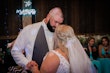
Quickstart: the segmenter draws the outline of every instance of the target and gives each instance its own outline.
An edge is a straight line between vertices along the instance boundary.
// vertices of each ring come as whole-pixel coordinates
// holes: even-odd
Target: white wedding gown
[[[58,68],[56,73],[70,73],[70,65],[68,61],[66,60],[64,56],[63,56],[59,53],[53,50],[50,52],[52,52],[58,56],[60,60],[60,64]]]

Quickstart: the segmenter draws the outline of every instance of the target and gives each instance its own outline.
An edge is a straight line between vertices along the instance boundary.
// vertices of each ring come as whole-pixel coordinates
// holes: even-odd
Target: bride
[[[90,60],[86,54],[82,46],[79,41],[75,35],[73,30],[72,27],[71,27],[67,25],[60,25],[55,29],[54,38],[54,50],[49,51],[44,58],[44,59],[41,66],[40,70],[38,70],[38,66],[37,64],[33,66],[31,66],[31,69],[32,73],[96,73],[95,70],[95,69]]]

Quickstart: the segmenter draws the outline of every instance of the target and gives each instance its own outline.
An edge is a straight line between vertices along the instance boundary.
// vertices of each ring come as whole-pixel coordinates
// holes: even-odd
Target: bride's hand
[[[40,73],[38,68],[38,64],[36,62],[36,64],[31,66],[31,68],[30,68],[32,73]]]

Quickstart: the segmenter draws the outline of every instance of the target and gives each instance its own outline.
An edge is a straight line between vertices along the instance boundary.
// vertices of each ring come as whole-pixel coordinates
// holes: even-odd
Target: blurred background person
[[[88,56],[89,57],[96,68],[98,72],[99,73],[101,73],[101,66],[99,61],[97,60],[98,56],[98,49],[95,43],[95,38],[91,37],[89,37],[86,41],[85,45],[83,46]]]
[[[85,50],[87,54],[90,58],[91,59],[95,59],[95,61],[98,57],[98,49],[96,45],[95,44],[95,38],[91,37],[90,36],[87,40],[87,42],[84,46]]]
[[[98,61],[100,61],[102,73],[110,73],[110,49],[109,38],[107,36],[103,36],[101,39],[101,43],[98,48],[99,50],[99,56]]]
[[[110,49],[109,38],[107,37],[102,37],[101,40],[101,44],[99,46],[99,57],[102,58],[110,58]]]

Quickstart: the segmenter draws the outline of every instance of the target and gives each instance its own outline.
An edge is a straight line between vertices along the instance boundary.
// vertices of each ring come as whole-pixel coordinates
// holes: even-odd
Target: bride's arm
[[[56,73],[57,70],[60,63],[60,61],[57,55],[52,52],[49,52],[43,62],[41,66],[41,70],[40,68],[41,73]]]
[[[38,66],[34,65],[31,69],[32,73],[41,73],[38,68]]]
[[[58,57],[58,55],[57,57],[54,53],[50,52],[46,55],[46,56],[42,63],[40,70],[39,72],[37,65],[32,67],[31,71],[33,72],[31,73],[56,73],[58,67],[60,63],[60,61]]]

